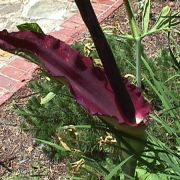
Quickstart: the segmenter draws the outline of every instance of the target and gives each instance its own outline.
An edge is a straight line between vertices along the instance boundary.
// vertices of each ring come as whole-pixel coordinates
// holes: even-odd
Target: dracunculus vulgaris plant
[[[128,80],[122,77],[120,71],[117,67],[115,59],[103,33],[93,9],[90,0],[75,0],[84,21],[90,33],[98,53],[103,65],[103,68],[95,67],[91,58],[83,56],[78,52],[74,50],[68,45],[60,40],[49,35],[45,35],[40,29],[36,28],[30,24],[25,24],[18,26],[20,31],[10,33],[6,30],[0,31],[0,48],[4,50],[26,58],[36,63],[49,73],[49,75],[53,77],[58,81],[62,82],[69,86],[71,92],[74,96],[77,102],[91,114],[99,117],[108,124],[116,136],[119,144],[122,144],[122,159],[125,159],[129,156],[134,155],[123,167],[125,173],[130,176],[134,176],[137,161],[135,155],[141,154],[145,146],[146,135],[145,130],[148,123],[146,120],[150,110],[150,105],[145,100],[139,88],[134,85],[129,83]],[[125,141],[121,141],[122,134],[126,135]],[[128,4],[125,3],[128,10]]]

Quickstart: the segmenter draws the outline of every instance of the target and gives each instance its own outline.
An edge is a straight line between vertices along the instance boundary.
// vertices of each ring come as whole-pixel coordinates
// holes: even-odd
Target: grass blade
[[[120,169],[128,160],[132,158],[132,156],[129,157],[120,163],[120,164],[113,168],[113,169],[105,178],[105,180],[112,180],[112,177],[115,176]]]

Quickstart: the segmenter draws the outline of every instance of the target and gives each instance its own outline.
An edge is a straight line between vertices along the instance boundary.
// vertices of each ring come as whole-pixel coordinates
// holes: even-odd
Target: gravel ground
[[[42,146],[37,146],[33,139],[32,135],[26,133],[21,130],[20,126],[22,119],[13,111],[12,104],[24,105],[30,97],[25,97],[32,93],[30,89],[26,86],[18,92],[8,101],[4,105],[0,107],[0,175],[1,179],[5,179],[5,177],[12,177],[21,174],[26,175],[32,177],[38,177],[41,179],[50,179],[54,180],[58,179],[64,179],[63,177],[66,173],[66,168],[65,163],[61,162],[54,162],[49,159],[43,154],[42,150]],[[105,21],[104,20],[104,25],[108,25],[119,24],[121,31],[129,31],[127,19],[123,5],[112,15]],[[157,49],[167,45],[165,39],[162,38],[162,36],[153,36],[146,39],[146,41],[150,47],[148,50],[148,54],[152,56],[157,52]],[[161,8],[166,4],[170,4],[174,9],[178,9],[180,6],[179,2],[171,1],[156,1],[153,5],[153,17],[156,17]],[[35,78],[37,75],[35,72]],[[57,177],[62,176],[62,178]],[[152,18],[152,22],[154,21]]]
[[[66,175],[66,167],[64,162],[53,162],[44,154],[42,150],[42,146],[37,145],[31,134],[21,131],[20,125],[23,120],[13,111],[13,105],[24,106],[33,93],[28,87],[28,84],[19,91],[8,101],[4,105],[0,107],[0,166],[0,179],[5,179],[5,177],[12,177],[20,175],[24,177],[21,179],[26,179],[26,176],[33,178],[33,177],[37,177],[41,179],[55,180],[60,178],[58,177],[61,176],[60,180],[66,178],[62,178]],[[38,78],[37,72],[34,73],[34,79]]]

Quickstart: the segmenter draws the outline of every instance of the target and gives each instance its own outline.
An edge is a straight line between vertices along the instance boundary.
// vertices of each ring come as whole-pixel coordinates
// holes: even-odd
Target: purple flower
[[[5,30],[0,32],[0,48],[11,53],[22,52],[33,55],[37,57],[44,68],[52,76],[59,80],[67,83],[69,87],[71,92],[74,96],[77,102],[87,110],[90,114],[95,115],[102,117],[111,117],[115,119],[116,123],[135,127],[145,127],[146,123],[143,121],[148,115],[150,111],[150,106],[145,100],[140,90],[135,86],[129,83],[127,79],[124,78],[122,82],[125,86],[133,103],[135,110],[135,121],[133,124],[123,112],[121,112],[121,107],[117,107],[117,104],[115,100],[115,96],[113,92],[110,84],[103,69],[94,66],[91,58],[81,55],[78,51],[74,50],[68,45],[61,41],[49,35],[47,35],[25,31],[15,32],[9,33]],[[125,100],[124,100],[121,104],[127,105]]]

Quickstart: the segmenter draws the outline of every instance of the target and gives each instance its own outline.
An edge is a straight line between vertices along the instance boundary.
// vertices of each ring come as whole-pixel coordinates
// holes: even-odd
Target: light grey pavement
[[[7,30],[12,31],[16,30],[16,25],[26,22],[37,22],[42,28],[46,33],[60,30],[61,26],[60,26],[64,21],[70,17],[75,13],[77,9],[74,2],[73,1],[67,0],[0,0],[0,29],[9,29]]]

